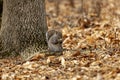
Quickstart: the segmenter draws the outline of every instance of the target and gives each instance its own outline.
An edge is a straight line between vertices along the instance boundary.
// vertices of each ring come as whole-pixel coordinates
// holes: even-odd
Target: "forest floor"
[[[105,3],[103,4],[101,8],[102,8],[101,12],[100,17],[96,17],[93,13],[89,12],[89,17],[84,17],[80,16],[83,14],[79,11],[80,4],[79,0],[75,0],[75,7],[73,8],[70,6],[69,1],[65,0],[61,0],[59,12],[58,17],[56,14],[56,10],[54,4],[54,2],[46,2],[47,22],[49,29],[59,29],[62,31],[63,35],[63,47],[68,50],[63,52],[63,55],[59,56],[47,56],[46,58],[45,54],[36,54],[31,60],[23,62],[22,61],[20,56],[14,58],[0,59],[0,80],[120,80],[120,12],[119,5],[117,8],[117,2],[115,6],[115,1],[113,0],[108,0],[109,2],[108,3],[110,4]]]

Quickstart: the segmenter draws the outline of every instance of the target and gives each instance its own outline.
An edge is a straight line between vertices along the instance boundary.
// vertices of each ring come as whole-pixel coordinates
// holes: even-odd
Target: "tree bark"
[[[0,0],[0,17],[1,17],[3,5],[3,0]]]
[[[0,33],[1,47],[3,52],[4,50],[10,53],[21,53],[25,51],[28,48],[32,51],[34,52],[33,45],[34,47],[34,48],[38,49],[42,48],[43,50],[47,46],[45,38],[45,34],[48,28],[47,27],[46,19],[45,14],[46,16],[45,9],[45,0],[4,0],[3,3],[3,8],[2,23]]]

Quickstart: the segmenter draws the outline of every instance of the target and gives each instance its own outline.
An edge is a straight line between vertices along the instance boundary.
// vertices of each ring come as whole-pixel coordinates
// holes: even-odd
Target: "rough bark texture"
[[[46,20],[45,15],[45,0],[4,0],[3,3],[3,9],[2,22],[0,34],[1,44],[2,49],[4,52],[4,50],[10,53],[12,52],[19,53],[23,52],[28,48],[32,51],[33,46],[38,49],[39,48],[45,48],[46,46],[45,34],[47,30]]]
[[[3,5],[3,1],[1,0],[0,1],[0,17],[1,17]]]

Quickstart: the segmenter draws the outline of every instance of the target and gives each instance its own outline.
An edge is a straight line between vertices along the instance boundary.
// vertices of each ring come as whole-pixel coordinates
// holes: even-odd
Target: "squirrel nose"
[[[63,43],[61,42],[64,40],[60,39],[58,41],[59,43]]]

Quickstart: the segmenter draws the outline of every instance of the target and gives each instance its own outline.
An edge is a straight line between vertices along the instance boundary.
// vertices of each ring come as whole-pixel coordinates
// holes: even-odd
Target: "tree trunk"
[[[1,0],[0,1],[0,17],[1,17],[3,5],[3,1]]]
[[[34,52],[35,49],[39,49],[42,48],[42,49],[46,48],[47,44],[46,46],[45,34],[48,28],[47,27],[46,19],[45,14],[46,16],[45,9],[45,0],[4,0],[3,3],[3,9],[2,22],[0,34],[1,43],[2,51],[12,53],[18,53],[27,52],[23,54],[30,53],[27,51],[28,47],[30,51]],[[1,54],[3,54],[2,52]]]

